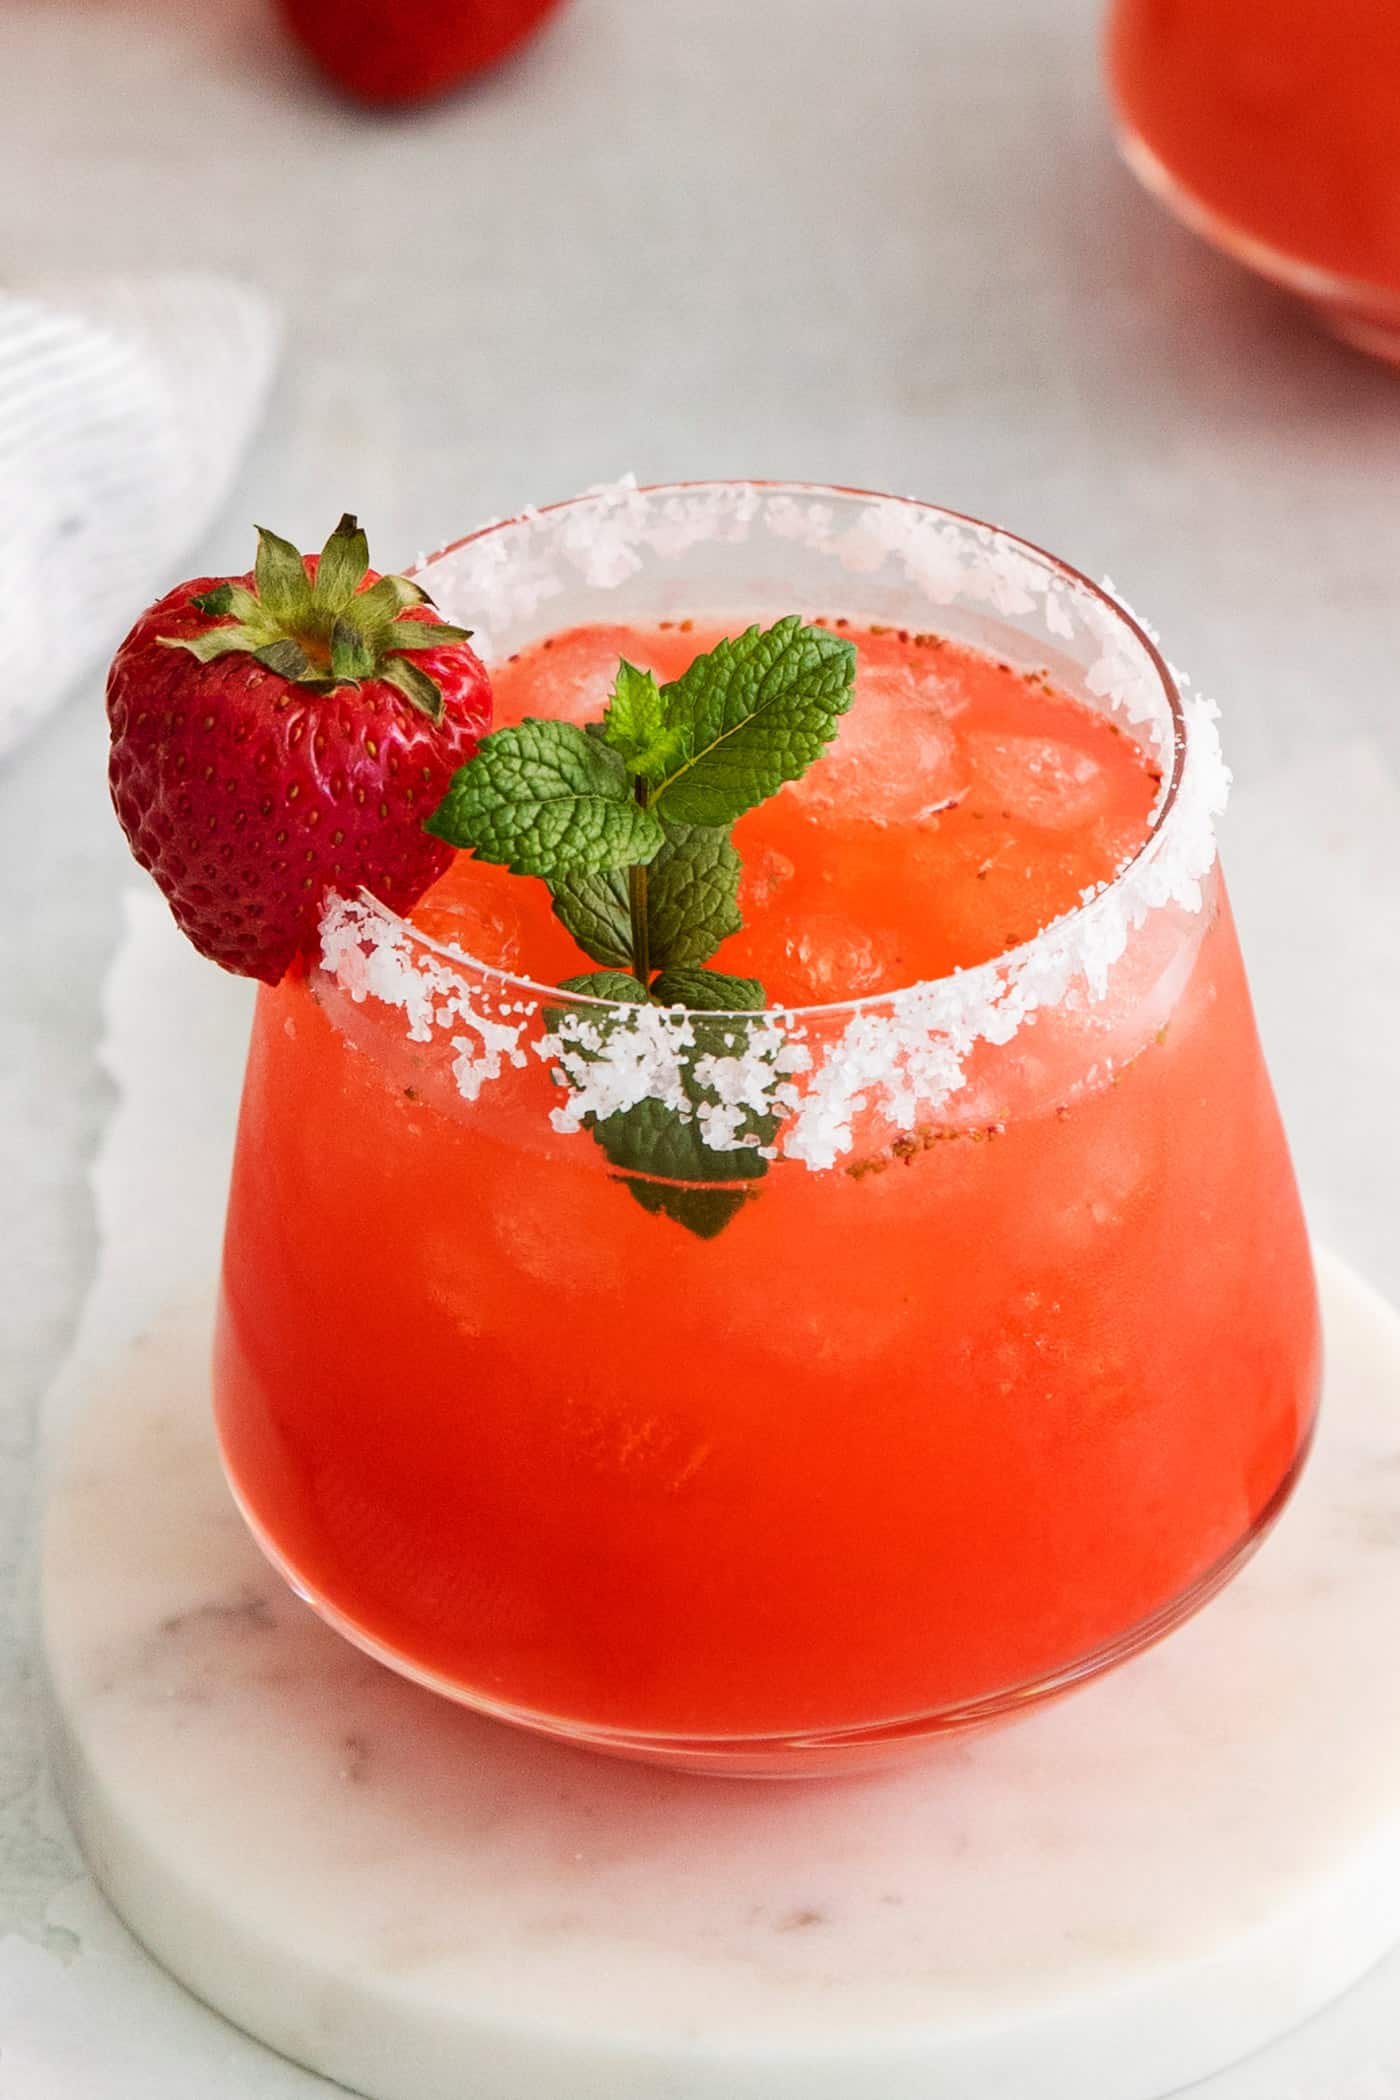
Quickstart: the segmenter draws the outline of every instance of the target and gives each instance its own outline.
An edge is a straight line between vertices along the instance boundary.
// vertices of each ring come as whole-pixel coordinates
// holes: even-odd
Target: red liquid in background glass
[[[1109,17],[1107,53],[1110,88],[1122,119],[1186,195],[1279,254],[1343,278],[1400,292],[1400,16],[1394,0],[1118,0]]]
[[[216,1398],[226,1460],[242,1502],[278,1557],[343,1623],[412,1668],[481,1702],[581,1734],[733,1739],[889,1725],[1043,1685],[1167,1611],[1247,1540],[1290,1476],[1311,1423],[1319,1365],[1308,1247],[1223,892],[1212,877],[1206,923],[1168,1015],[1122,1066],[1087,1078],[1083,1036],[1028,1030],[1025,1055],[1039,1061],[1032,1105],[986,1125],[922,1128],[914,1141],[819,1172],[780,1162],[730,1225],[706,1241],[633,1203],[587,1135],[547,1136],[555,1089],[543,1067],[520,1077],[507,1107],[468,1106],[413,1063],[401,1012],[359,1007],[352,1050],[318,978],[259,993],[229,1216]],[[949,642],[860,633],[856,702],[829,757],[738,825],[747,923],[714,962],[762,978],[771,1000],[816,1002],[874,993],[999,955],[1108,879],[1143,840],[1157,784],[1137,744],[1052,687]],[[431,935],[547,983],[588,967],[550,913],[544,886],[461,858],[412,916]],[[597,718],[619,655],[674,676],[715,633],[594,626],[564,634],[495,669],[499,723],[530,713]]]

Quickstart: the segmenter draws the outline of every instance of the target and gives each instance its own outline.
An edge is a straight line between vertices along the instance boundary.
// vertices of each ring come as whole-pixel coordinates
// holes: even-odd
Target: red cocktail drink
[[[493,654],[498,716],[597,717],[620,654],[673,676],[716,634],[799,604],[855,640],[856,698],[827,757],[739,824],[745,919],[716,964],[762,977],[770,1009],[734,1016],[610,1008],[551,989],[580,962],[541,885],[462,856],[406,922],[361,899],[331,905],[320,967],[259,995],[228,1224],[216,1398],[230,1479],[265,1545],[325,1614],[380,1656],[474,1705],[599,1746],[722,1769],[820,1769],[879,1744],[993,1717],[1108,1665],[1181,1618],[1235,1567],[1288,1493],[1316,1405],[1319,1339],[1307,1242],[1209,835],[1223,779],[1207,707],[1182,701],[1148,642],[1115,605],[1033,550],[921,507],[823,492],[716,489],[590,499],[467,543],[426,578],[450,615],[474,598]],[[608,1118],[691,1114],[704,1135],[697,1163],[600,1144]]]

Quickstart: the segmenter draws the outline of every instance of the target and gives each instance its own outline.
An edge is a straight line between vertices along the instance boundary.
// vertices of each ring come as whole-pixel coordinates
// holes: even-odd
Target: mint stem
[[[651,975],[649,939],[648,868],[646,864],[633,865],[628,869],[628,889],[632,939],[633,973],[644,986],[649,986]],[[644,811],[649,807],[651,786],[639,776],[634,783],[635,800]]]

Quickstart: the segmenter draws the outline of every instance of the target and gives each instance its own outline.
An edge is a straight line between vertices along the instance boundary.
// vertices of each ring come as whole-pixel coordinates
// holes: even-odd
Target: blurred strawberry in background
[[[386,106],[411,104],[443,95],[482,70],[495,64],[528,38],[558,6],[561,0],[276,0],[281,13],[310,59],[341,89],[363,103]]]

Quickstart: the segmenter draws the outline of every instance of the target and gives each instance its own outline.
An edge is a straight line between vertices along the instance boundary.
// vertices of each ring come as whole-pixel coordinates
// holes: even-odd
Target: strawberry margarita
[[[724,636],[793,608],[854,643],[854,695],[825,754],[733,825],[743,923],[720,938],[712,969],[761,984],[762,1011],[700,1014],[555,990],[587,967],[544,882],[462,852],[406,918],[361,896],[330,901],[317,965],[259,993],[230,1203],[216,1369],[217,1414],[232,1486],[264,1545],[319,1610],[382,1658],[476,1706],[602,1747],[723,1770],[804,1770],[1019,1708],[1127,1655],[1198,1605],[1239,1563],[1285,1499],[1309,1436],[1320,1366],[1308,1245],[1209,833],[1224,787],[1209,708],[1180,698],[1146,639],[1114,605],[1035,550],[922,507],[825,492],[713,489],[564,505],[463,545],[424,577],[449,616],[483,620],[499,727],[534,718],[597,724],[622,659],[666,685]],[[511,594],[512,564],[563,579],[555,592]],[[578,549],[623,538],[631,557],[591,571]],[[768,596],[740,591],[745,559]]]
[[[1118,0],[1108,19],[1108,77],[1133,163],[1150,185],[1224,248],[1322,305],[1333,324],[1370,348],[1395,356],[1400,338],[1400,42],[1392,0]]]

